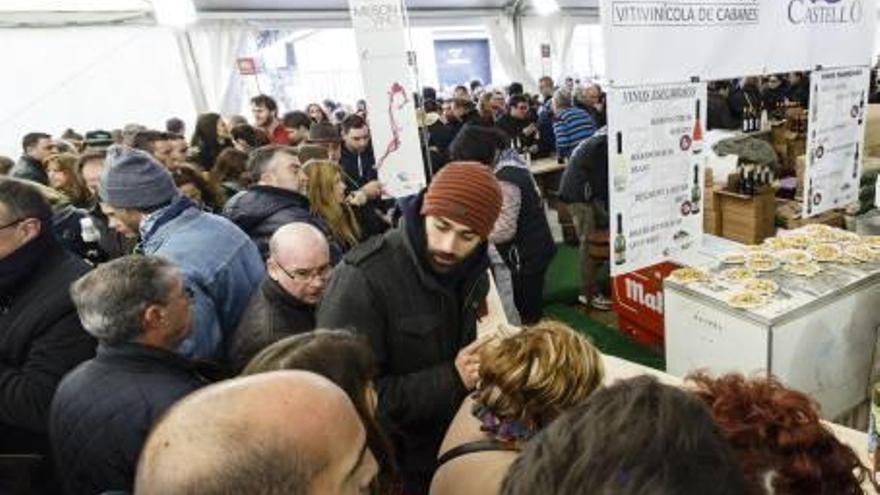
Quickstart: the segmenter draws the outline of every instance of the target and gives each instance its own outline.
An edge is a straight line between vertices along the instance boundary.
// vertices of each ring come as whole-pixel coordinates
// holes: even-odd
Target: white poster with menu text
[[[702,243],[703,219],[704,176],[706,155],[703,149],[703,138],[706,122],[706,104],[707,90],[705,82],[672,85],[611,88],[608,94],[608,130],[611,255],[612,276],[630,272],[697,250]]]
[[[369,122],[379,179],[386,194],[395,197],[403,197],[418,193],[426,183],[420,140],[413,96],[416,90],[413,72],[414,61],[407,49],[408,40],[404,6],[402,0],[349,0],[350,10],[360,62],[360,66],[367,105]]]
[[[874,43],[877,8],[875,0],[600,0],[600,9],[605,39],[608,78],[613,85],[629,85],[688,81],[695,77],[705,81],[776,72],[812,70],[818,66],[831,67],[865,65],[870,63]]]
[[[804,181],[803,216],[808,217],[833,209],[845,207],[859,200],[861,165],[864,153],[865,118],[868,102],[869,70],[866,66],[815,71],[811,75],[811,85],[806,164]]]

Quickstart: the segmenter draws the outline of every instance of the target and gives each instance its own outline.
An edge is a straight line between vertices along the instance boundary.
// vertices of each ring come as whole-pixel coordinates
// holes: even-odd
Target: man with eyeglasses
[[[324,221],[312,213],[307,195],[308,187],[308,178],[294,148],[278,145],[267,145],[251,152],[247,165],[247,173],[254,184],[244,191],[233,196],[225,205],[223,214],[247,233],[256,244],[264,260],[269,256],[269,239],[282,226],[290,223],[299,222],[309,223],[322,231],[328,239],[329,229]],[[334,243],[331,247],[331,260],[338,260],[341,255],[341,248]]]
[[[0,179],[0,453],[45,454],[49,445],[46,435],[49,406],[58,383],[68,371],[94,355],[95,341],[83,329],[68,292],[69,285],[89,270],[88,265],[63,249],[51,232],[51,207],[36,187],[27,182],[11,179]],[[1,480],[0,492],[7,493]]]
[[[510,140],[512,146],[518,153],[536,153],[538,150],[537,144],[538,140],[538,129],[536,123],[530,120],[530,112],[529,101],[527,97],[521,94],[510,97],[508,109],[507,113],[501,116],[496,123],[496,127],[503,131]]]
[[[254,356],[267,346],[284,337],[315,330],[315,308],[323,295],[331,269],[328,243],[323,233],[307,223],[292,223],[279,228],[272,237],[269,244],[269,257],[266,264],[267,276],[250,301],[228,350],[228,367],[236,372],[241,371]]]
[[[71,295],[85,329],[99,341],[97,356],[76,368],[63,379],[52,403],[49,424],[53,455],[65,493],[102,493],[109,490],[132,491],[138,457],[148,432],[161,415],[176,401],[208,383],[203,372],[196,363],[176,353],[175,349],[191,330],[190,299],[192,292],[184,283],[179,270],[168,260],[156,256],[129,255],[102,265],[71,285]]]

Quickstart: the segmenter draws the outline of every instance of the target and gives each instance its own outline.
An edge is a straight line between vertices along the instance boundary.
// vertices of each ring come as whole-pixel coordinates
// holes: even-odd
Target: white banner
[[[608,79],[617,86],[685,81],[697,77],[704,81],[776,72],[811,70],[819,66],[832,67],[865,65],[870,63],[874,44],[876,17],[876,2],[867,0],[600,0],[600,7],[605,39]]]
[[[705,129],[707,88],[705,83],[611,88],[608,94],[608,119],[609,175],[612,275],[626,273],[658,263],[673,256],[695,252],[702,242],[705,154],[703,150],[703,134]]]
[[[805,187],[803,213],[805,218],[836,208],[844,207],[858,200],[862,161],[864,153],[865,118],[868,102],[869,69],[864,67],[818,70],[811,74],[810,105],[806,163],[804,183]]]
[[[401,0],[349,0],[350,10],[359,56],[360,66],[368,109],[369,122],[379,179],[386,194],[396,197],[408,196],[419,192],[426,183],[413,95],[416,91],[412,68],[415,62],[409,55],[403,4]]]

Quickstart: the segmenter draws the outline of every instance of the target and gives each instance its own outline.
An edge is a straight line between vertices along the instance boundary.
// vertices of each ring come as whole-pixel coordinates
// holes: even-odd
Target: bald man
[[[300,495],[351,495],[368,493],[370,484],[377,472],[377,463],[366,443],[366,433],[354,407],[344,392],[328,380],[315,374],[298,371],[278,371],[229,380],[194,393],[174,406],[149,436],[139,463],[135,488],[135,495],[181,495],[186,494],[215,495],[237,493],[258,495],[277,494]]]
[[[322,297],[331,268],[328,243],[322,232],[308,223],[299,222],[284,225],[274,233],[269,242],[269,256],[266,263],[267,274],[259,289],[253,295],[228,348],[228,365],[235,372],[241,371],[253,356],[270,344],[285,337],[310,331],[315,328],[315,307]]]

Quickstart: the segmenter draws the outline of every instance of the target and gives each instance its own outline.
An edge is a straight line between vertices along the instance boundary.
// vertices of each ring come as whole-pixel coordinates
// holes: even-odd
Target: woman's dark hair
[[[222,117],[216,113],[205,113],[198,116],[194,132],[190,144],[199,149],[199,164],[203,170],[210,171],[213,167],[217,156],[224,148],[229,146],[229,143],[219,137],[217,131],[218,122]]]
[[[189,184],[195,187],[205,208],[211,211],[220,211],[223,206],[223,196],[218,187],[201,175],[201,173],[190,165],[182,164],[171,168],[170,171],[176,187],[180,188],[185,185]]]
[[[747,478],[752,485],[752,494],[764,494],[767,486],[772,486],[773,493],[780,495],[819,494],[846,494],[863,493],[861,487],[867,478],[878,489],[869,469],[864,466],[855,452],[836,438],[821,422],[814,402],[803,393],[786,388],[775,378],[762,378],[748,379],[738,374],[729,374],[715,379],[701,373],[687,377],[694,386],[694,394],[707,405],[724,438],[733,449]]]
[[[310,110],[313,107],[317,107],[321,113],[323,117],[322,122],[330,122],[329,118],[325,110],[320,103],[312,103],[308,105],[307,104],[305,112],[311,119]],[[320,123],[317,121],[313,120],[313,123]]]
[[[236,141],[242,141],[251,149],[256,149],[272,143],[264,131],[248,124],[239,124],[232,128],[230,132],[232,138]]]
[[[391,444],[380,427],[371,406],[368,391],[377,373],[375,358],[365,338],[347,330],[317,330],[284,338],[266,347],[253,358],[242,372],[242,376],[281,370],[300,370],[313,372],[327,378],[344,390],[353,403],[366,429],[368,446],[380,465],[380,473],[373,493],[385,494],[390,493],[394,478],[393,458]]]
[[[569,410],[531,440],[520,456],[511,466],[502,484],[501,495],[521,495],[543,493],[558,495],[577,495],[584,493],[626,495],[703,494],[722,495],[745,495],[746,484],[732,451],[719,433],[706,407],[695,397],[683,390],[659,383],[653,376],[638,376],[595,391],[584,403]]]
[[[239,182],[243,182],[248,158],[248,154],[235,148],[227,148],[220,153],[216,160],[214,168],[210,171],[210,175],[213,181],[218,184],[228,181]]]
[[[448,153],[451,161],[463,161],[478,162],[490,167],[494,167],[501,151],[508,145],[509,141],[503,133],[496,128],[477,125],[467,124],[460,131],[450,145]]]

